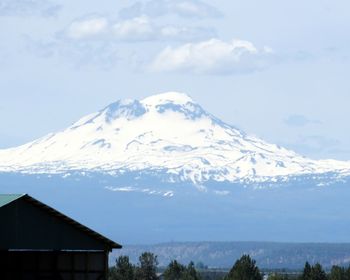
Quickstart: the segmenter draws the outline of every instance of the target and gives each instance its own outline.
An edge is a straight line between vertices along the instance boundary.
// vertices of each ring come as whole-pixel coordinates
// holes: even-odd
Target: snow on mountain
[[[334,172],[349,175],[350,163],[332,160],[311,160],[291,151],[246,134],[238,129],[221,121],[206,111],[186,94],[174,92],[168,92],[140,100],[121,100],[111,104],[100,111],[85,116],[63,131],[49,134],[37,140],[15,148],[0,150],[0,172],[48,173],[66,173],[73,170],[86,171],[97,171],[116,175],[130,171],[165,172],[171,178],[199,183],[211,180],[220,182],[229,181],[252,180],[250,181],[272,180],[277,177]]]

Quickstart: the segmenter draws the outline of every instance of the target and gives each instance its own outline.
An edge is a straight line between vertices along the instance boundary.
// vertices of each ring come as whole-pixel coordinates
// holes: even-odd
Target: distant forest
[[[302,270],[306,261],[312,264],[319,263],[328,271],[334,264],[342,267],[346,267],[350,265],[350,243],[339,244],[323,243],[289,243],[267,242],[185,242],[181,243],[177,242],[172,242],[153,245],[125,245],[122,250],[115,250],[110,256],[110,265],[113,265],[116,258],[121,255],[126,255],[130,257],[130,261],[135,264],[139,261],[139,256],[144,252],[151,252],[157,255],[159,266],[164,267],[168,265],[172,260],[176,260],[186,265],[192,261],[196,264],[201,263],[209,268],[222,269],[226,270],[232,267],[232,262],[238,259],[244,254],[249,255],[256,260],[257,265],[263,269],[281,269]]]
[[[167,266],[162,268],[158,267],[159,263],[156,255],[150,252],[144,252],[139,256],[137,265],[132,264],[128,256],[119,256],[115,261],[115,263],[109,270],[108,280],[350,280],[350,267],[347,268],[335,265],[334,264],[328,272],[318,263],[312,265],[306,261],[303,268],[300,272],[294,272],[285,270],[277,271],[262,271],[257,265],[255,260],[248,255],[244,255],[239,258],[228,271],[213,270],[200,264],[195,265],[192,261],[188,265],[184,265],[173,259]]]

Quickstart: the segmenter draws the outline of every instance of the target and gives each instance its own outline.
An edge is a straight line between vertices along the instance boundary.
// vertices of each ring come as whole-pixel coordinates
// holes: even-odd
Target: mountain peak
[[[142,115],[146,112],[146,110],[141,103],[137,100],[130,99],[126,99],[124,100],[120,100],[109,105],[102,110],[102,113],[104,113],[105,119],[108,122],[110,122],[117,118],[123,117],[127,119],[131,119],[136,118]]]
[[[163,104],[170,103],[182,105],[188,103],[192,103],[194,102],[191,97],[184,93],[178,92],[164,92],[166,93],[157,94],[146,98],[141,101],[143,104],[148,105],[154,105],[152,106]]]
[[[212,181],[225,182],[237,182],[241,180],[259,181],[279,178],[283,176],[293,176],[309,174],[318,174],[336,171],[340,174],[350,174],[350,162],[313,161],[288,150],[279,148],[256,137],[251,137],[224,123],[206,111],[186,94],[177,92],[167,92],[146,98],[141,101],[135,100],[120,100],[111,104],[99,111],[84,117],[64,131],[49,135],[19,147],[0,151],[0,171],[9,170],[24,170],[28,172],[69,172],[73,170],[82,170],[110,172],[114,174],[121,172],[149,172],[155,175],[159,171],[166,180],[201,182]]]

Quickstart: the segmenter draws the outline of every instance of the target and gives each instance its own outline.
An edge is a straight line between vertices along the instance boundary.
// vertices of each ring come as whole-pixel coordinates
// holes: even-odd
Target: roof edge
[[[27,194],[0,194],[0,208],[9,204],[10,204],[15,201],[25,196]]]
[[[113,249],[121,249],[123,246],[115,242],[95,231],[83,225],[71,218],[63,214],[57,210],[32,197],[28,194],[8,194],[8,196],[13,196],[13,199],[10,198],[6,200],[4,198],[4,203],[5,204],[1,205],[1,199],[0,200],[0,208],[4,206],[19,200],[23,199],[36,206],[46,210],[51,214],[63,220],[73,226],[77,229],[86,233],[92,237],[101,241],[108,245],[110,251]],[[7,194],[3,195],[7,197]],[[1,194],[0,197],[1,198]]]

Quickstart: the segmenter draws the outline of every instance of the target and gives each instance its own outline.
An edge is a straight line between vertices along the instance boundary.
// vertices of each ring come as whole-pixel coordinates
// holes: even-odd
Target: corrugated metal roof
[[[0,194],[0,207],[2,207],[18,199],[23,196],[25,195],[23,194]]]

